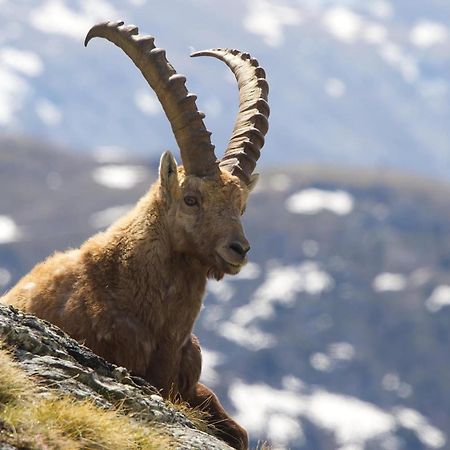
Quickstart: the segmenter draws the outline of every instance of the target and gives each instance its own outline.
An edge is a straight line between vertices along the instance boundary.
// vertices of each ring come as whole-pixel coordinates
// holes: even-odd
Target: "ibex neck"
[[[139,313],[145,319],[152,320],[156,309],[161,321],[164,322],[172,316],[180,317],[187,323],[181,328],[191,328],[200,310],[207,279],[207,268],[196,258],[174,250],[171,240],[165,209],[155,200],[150,206],[140,202],[136,208],[146,207],[145,214],[133,212],[108,230],[106,241],[108,246],[103,255],[109,260],[108,265],[114,273],[114,278],[118,283],[112,288],[117,291],[115,296],[119,302]]]

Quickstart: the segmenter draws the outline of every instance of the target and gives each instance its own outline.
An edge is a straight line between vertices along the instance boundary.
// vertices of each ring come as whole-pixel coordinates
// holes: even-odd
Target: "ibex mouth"
[[[238,263],[234,261],[230,261],[226,259],[221,255],[217,252],[217,257],[219,264],[224,272],[228,274],[234,275],[238,273],[246,262],[246,259],[239,263]]]

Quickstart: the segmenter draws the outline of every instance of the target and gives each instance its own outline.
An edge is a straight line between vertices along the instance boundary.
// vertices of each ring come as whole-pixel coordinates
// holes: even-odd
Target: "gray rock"
[[[165,402],[158,394],[155,388],[141,378],[133,376],[124,368],[113,365],[93,353],[50,323],[19,311],[13,307],[0,304],[0,337],[22,369],[27,373],[44,382],[39,384],[43,394],[51,389],[66,395],[71,395],[79,399],[87,399],[104,408],[111,408],[120,403],[123,409],[131,415],[144,415],[151,421],[157,422],[161,426],[179,443],[179,449],[230,450],[229,446],[212,436],[196,429],[193,423],[184,415]],[[1,443],[0,434],[0,449],[14,448]]]

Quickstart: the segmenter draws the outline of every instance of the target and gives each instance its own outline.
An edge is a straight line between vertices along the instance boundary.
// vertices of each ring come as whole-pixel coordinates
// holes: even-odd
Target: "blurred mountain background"
[[[219,155],[231,133],[238,104],[236,83],[224,65],[212,59],[189,59],[191,51],[214,47],[240,48],[256,56],[267,72],[270,84],[271,126],[259,165],[263,175],[259,189],[252,195],[245,218],[247,234],[252,243],[251,262],[241,274],[209,285],[207,299],[196,330],[204,346],[204,380],[216,390],[230,411],[248,428],[254,441],[269,438],[275,449],[342,450],[395,450],[450,449],[450,207],[450,5],[449,1],[379,0],[257,0],[218,2],[210,1],[0,0],[0,292],[6,290],[37,262],[57,249],[75,246],[130,208],[156,177],[158,157],[166,148],[177,149],[168,123],[155,97],[131,62],[112,44],[95,39],[86,50],[82,45],[85,33],[97,21],[122,19],[151,34],[179,72],[188,76],[187,87],[197,94]]]

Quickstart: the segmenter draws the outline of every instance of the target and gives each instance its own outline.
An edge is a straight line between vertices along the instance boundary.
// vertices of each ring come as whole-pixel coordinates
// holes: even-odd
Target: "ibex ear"
[[[161,187],[167,190],[166,191],[170,192],[172,187],[176,184],[178,184],[178,180],[177,163],[174,157],[170,151],[166,151],[161,157],[160,161],[159,170],[159,175]]]
[[[259,174],[257,173],[250,175],[250,180],[247,186],[250,192],[255,188],[259,179]]]

